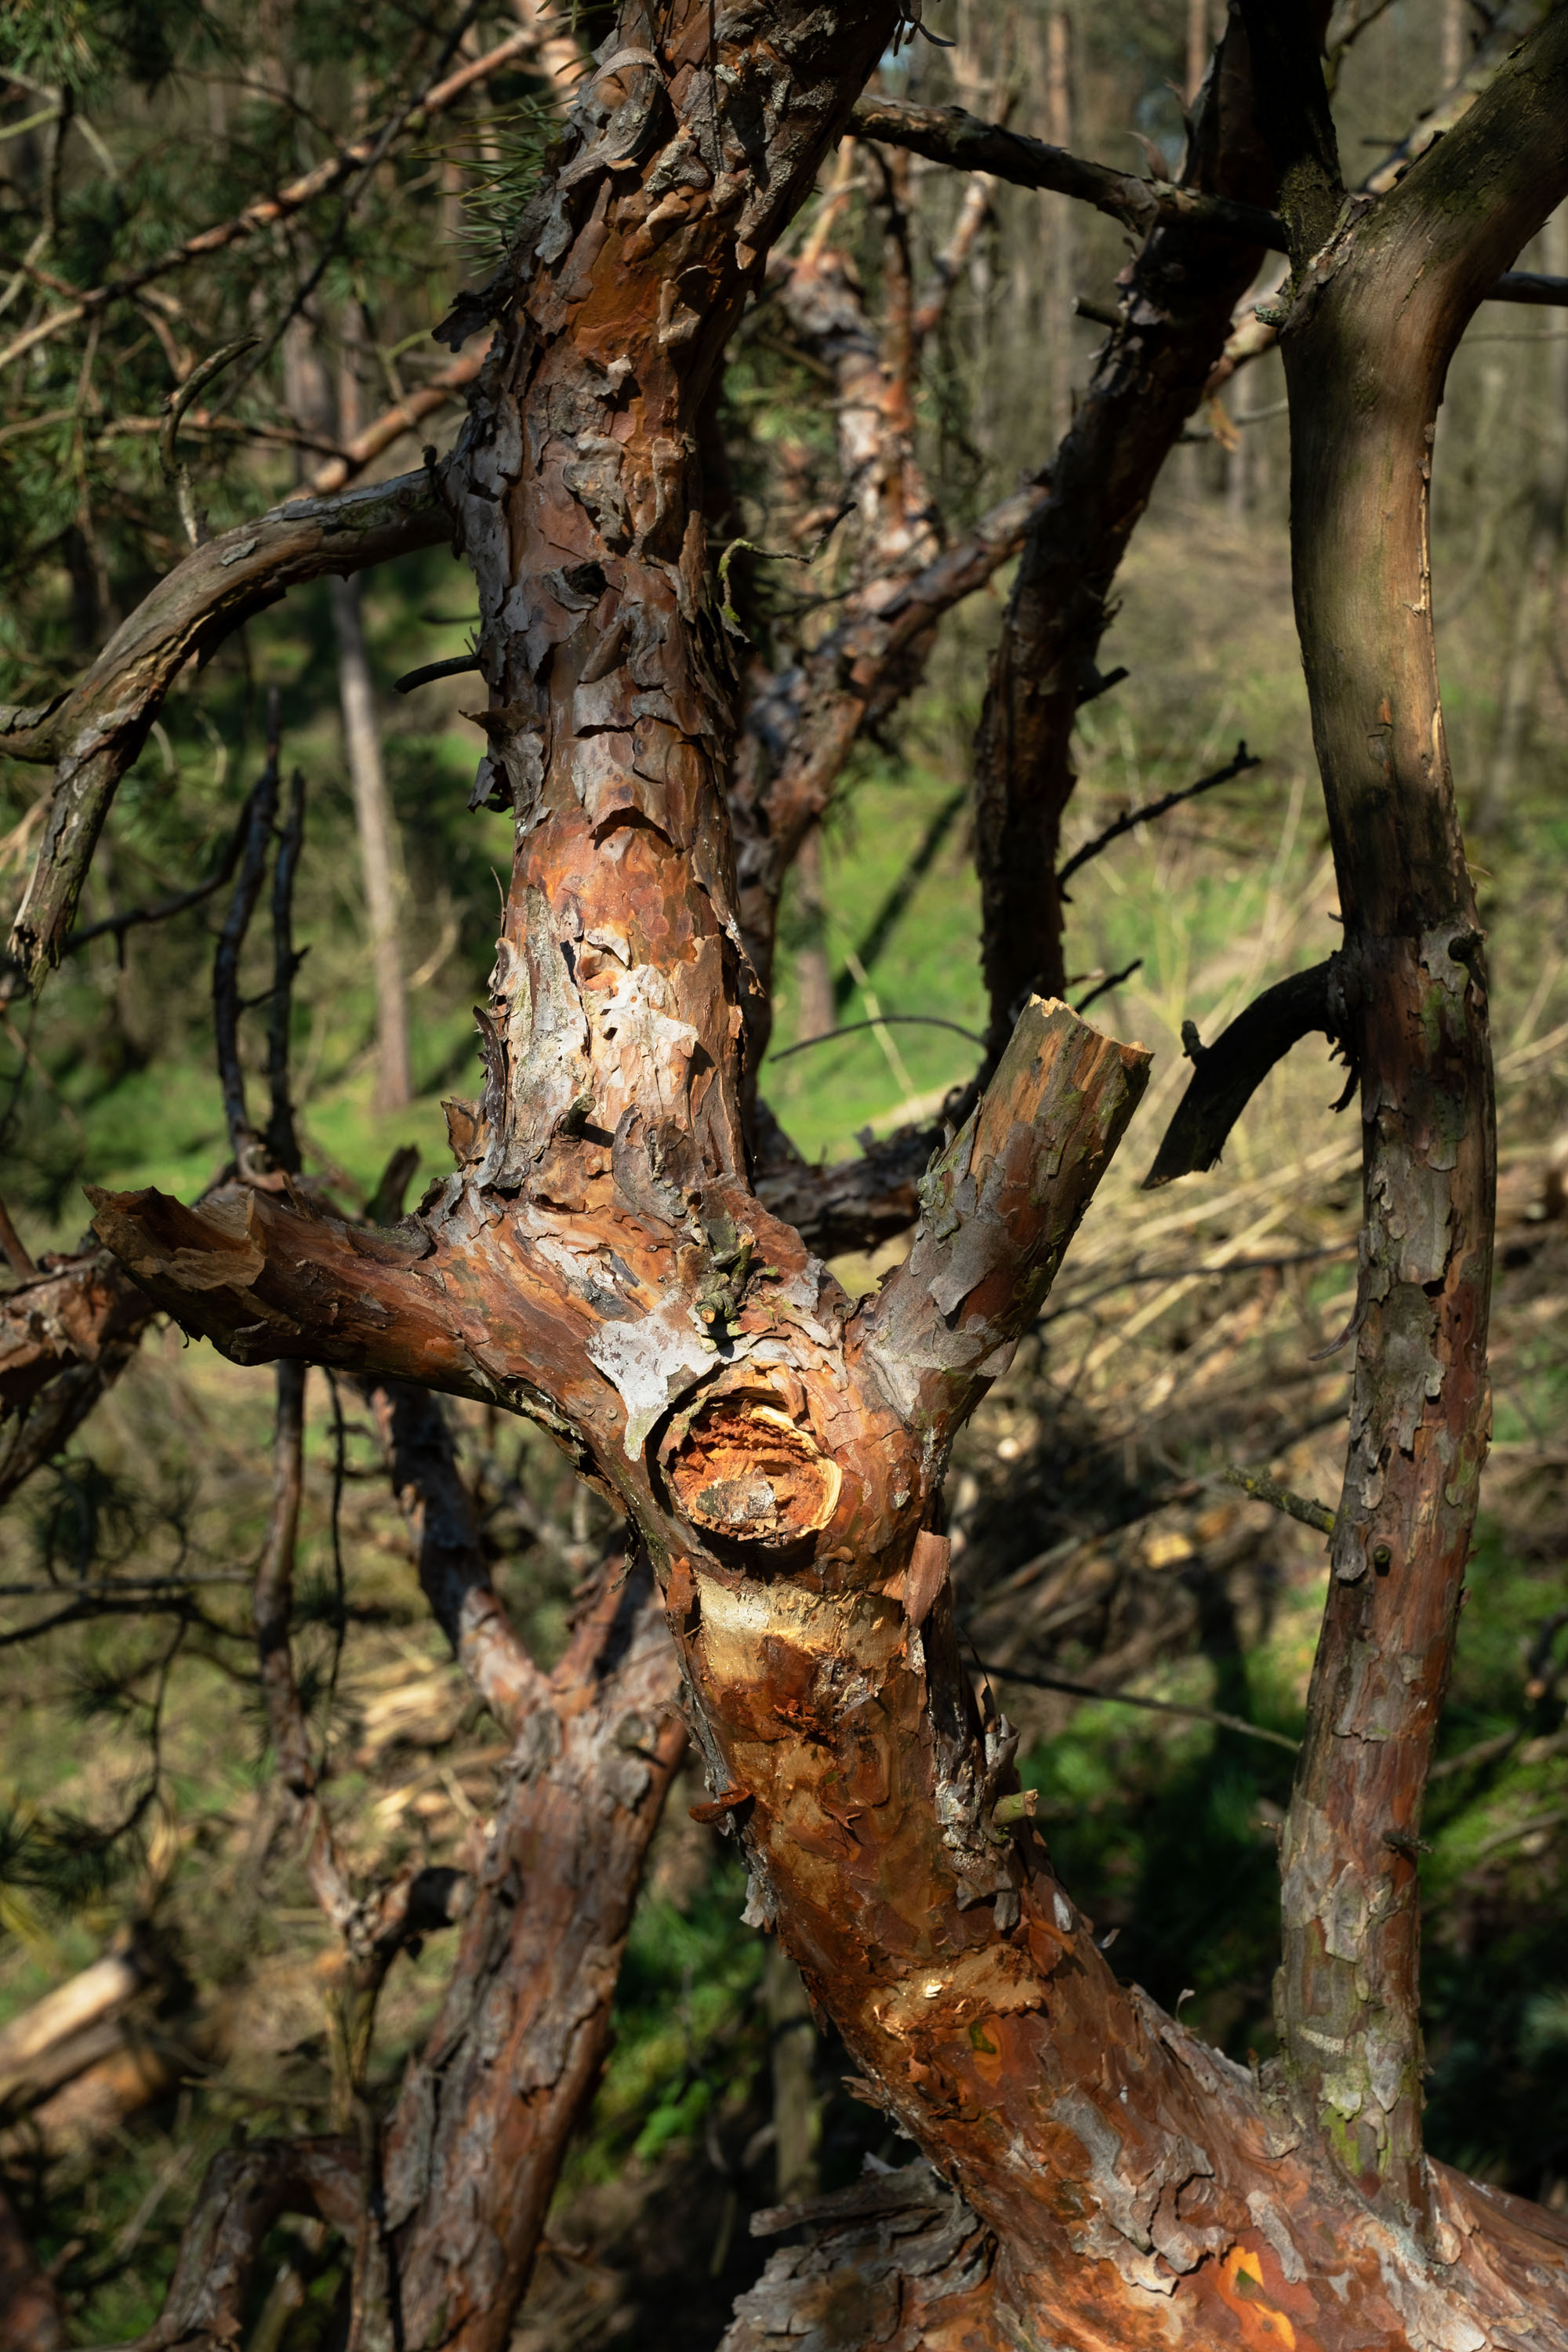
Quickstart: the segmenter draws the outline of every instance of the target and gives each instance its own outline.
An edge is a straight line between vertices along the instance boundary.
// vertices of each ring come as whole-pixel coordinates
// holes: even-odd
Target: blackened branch
[[[250,809],[248,803],[225,848],[216,869],[202,882],[153,904],[116,913],[71,932],[64,943],[63,953],[72,953],[91,940],[109,932],[114,935],[118,952],[123,957],[125,935],[133,929],[164,920],[202,903],[216,893],[232,878],[249,827]]]
[[[216,1050],[227,1129],[236,1164],[242,1175],[247,1173],[259,1141],[248,1118],[237,1028],[240,1015],[239,971],[242,950],[261,885],[277,810],[280,739],[279,697],[274,688],[268,701],[267,761],[248,804],[239,873],[215,955],[213,988]]]
[[[1072,876],[1113,842],[1142,824],[1154,821],[1176,806],[1217,787],[1262,764],[1260,757],[1248,753],[1245,740],[1240,740],[1234,757],[1225,767],[1136,810],[1128,811],[1071,856],[1058,872],[1058,897],[1068,903],[1065,885]]]
[[[1331,959],[1275,984],[1246,1008],[1209,1048],[1202,1047],[1189,1024],[1183,1032],[1194,1065],[1194,1074],[1142,1189],[1159,1189],[1177,1177],[1211,1169],[1218,1160],[1234,1124],[1268,1073],[1302,1037],[1318,1031],[1333,1039],[1338,1034],[1331,999]]]
[[[305,782],[298,768],[291,778],[288,813],[280,831],[273,877],[272,916],[274,955],[274,982],[269,1008],[268,1040],[269,1119],[266,1138],[268,1155],[277,1167],[295,1173],[300,1170],[300,1157],[290,1091],[289,1067],[293,982],[305,954],[295,950],[292,940],[292,896],[304,834]]]

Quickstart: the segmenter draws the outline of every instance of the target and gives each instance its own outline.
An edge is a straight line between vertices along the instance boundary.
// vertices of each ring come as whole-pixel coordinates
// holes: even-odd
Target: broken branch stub
[[[1331,959],[1273,985],[1247,1007],[1208,1048],[1194,1040],[1187,1047],[1195,1067],[1142,1188],[1156,1190],[1182,1176],[1208,1170],[1217,1163],[1233,1128],[1268,1073],[1304,1037],[1317,1031],[1335,1039],[1342,1016],[1334,1011],[1333,966]]]

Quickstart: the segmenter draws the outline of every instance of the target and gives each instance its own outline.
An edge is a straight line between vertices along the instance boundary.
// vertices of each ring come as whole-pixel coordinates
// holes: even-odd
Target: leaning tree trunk
[[[707,579],[693,451],[713,368],[765,257],[895,26],[893,0],[786,1],[724,12],[680,0],[658,18],[627,0],[558,165],[527,212],[500,278],[458,309],[500,321],[453,485],[456,523],[479,582],[489,747],[477,790],[514,814],[515,866],[483,1032],[484,1096],[452,1114],[458,1170],[420,1216],[371,1236],[288,1194],[237,1184],[190,1210],[153,1193],[99,1196],[99,1230],[160,1303],[242,1361],[307,1358],[486,1398],[537,1419],[626,1512],[653,1562],[710,1788],[750,1865],[749,1918],[775,1931],[843,2035],[859,2079],[984,2222],[993,2250],[972,2275],[971,2340],[1093,2347],[1279,2343],[1310,2347],[1523,2345],[1568,2327],[1568,2231],[1434,2168],[1400,2200],[1415,2154],[1396,2067],[1390,2160],[1344,2162],[1289,2105],[1118,1981],[1012,1788],[1013,1733],[979,1707],[959,1648],[936,1514],[951,1440],[1026,1331],[1142,1091],[1147,1059],[1038,998],[1027,1002],[974,1112],[927,1171],[909,1262],[858,1306],[750,1191],[742,1131],[744,966],[724,797],[732,687]],[[1477,1458],[1474,1223],[1395,1227],[1379,1209],[1355,1478],[1400,1558],[1389,1579],[1349,1503],[1325,1657],[1351,1662],[1341,1712],[1316,1726],[1291,1824],[1292,1857],[1359,1859],[1364,1837],[1314,1761],[1336,1738],[1379,1801],[1363,1699],[1402,1703],[1375,1643],[1411,1633],[1416,1728],[1397,1718],[1390,1835],[1442,1673],[1447,1565]],[[1429,786],[1421,842],[1402,845],[1375,798],[1342,829],[1356,881],[1346,919],[1381,990],[1363,1024],[1382,1196],[1472,1221],[1485,1191],[1474,945],[1446,899],[1384,904],[1365,856],[1447,857],[1442,792]],[[494,2290],[443,2312],[445,2250],[468,2231],[477,2178],[468,2134],[448,2209],[401,2215],[401,2115],[383,2189],[386,2267],[414,2341],[487,2352],[503,2343],[522,2262],[476,2237]],[[1555,170],[1568,81],[1568,15],[1388,202],[1388,221],[1420,226],[1425,185],[1448,192]],[[1325,766],[1367,759],[1359,673],[1336,680],[1311,646]],[[1489,188],[1438,213],[1461,284],[1497,263]],[[1430,1035],[1413,1106],[1400,1027],[1420,954]],[[1389,675],[1399,714],[1372,721],[1395,774],[1411,755],[1401,679]],[[1405,404],[1373,403],[1390,461],[1406,449]],[[493,1935],[529,1937],[526,1870],[510,1925],[496,1889]],[[1314,1981],[1289,1947],[1283,2014]],[[1367,1966],[1398,1973],[1380,1917]],[[1429,1298],[1427,1244],[1447,1251]],[[1378,609],[1384,573],[1356,583]]]
[[[1418,2011],[1418,1855],[1422,1797],[1448,1673],[1491,1413],[1486,1357],[1495,1200],[1495,1143],[1484,944],[1458,822],[1438,690],[1429,561],[1430,472],[1437,410],[1452,351],[1480,299],[1568,188],[1568,10],[1556,9],[1540,39],[1510,60],[1486,100],[1364,218],[1343,206],[1326,105],[1307,103],[1315,68],[1264,0],[1249,8],[1266,119],[1277,147],[1296,268],[1281,341],[1291,402],[1293,576],[1298,623],[1340,887],[1344,940],[1331,970],[1331,1018],[1361,1078],[1365,1192],[1349,1454],[1301,1762],[1282,1842],[1284,1954],[1278,2002],[1284,2065],[1296,2107],[1359,2189],[1428,2222],[1433,2188],[1420,2151],[1423,2055]]]

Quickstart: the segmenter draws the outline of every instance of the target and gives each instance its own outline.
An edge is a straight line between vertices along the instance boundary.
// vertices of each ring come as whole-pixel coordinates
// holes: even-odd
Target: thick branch
[[[1326,961],[1277,983],[1248,1005],[1208,1048],[1200,1045],[1194,1033],[1188,1048],[1195,1068],[1143,1184],[1143,1190],[1158,1189],[1181,1176],[1212,1168],[1217,1163],[1233,1126],[1268,1072],[1305,1036],[1318,1031],[1332,1038],[1337,1033],[1332,1003],[1331,964]]]
[[[646,1564],[606,1584],[578,1624],[570,1648],[522,1722],[505,1793],[489,1835],[451,1983],[425,2053],[407,2076],[388,2132],[384,2168],[385,2220],[401,2294],[404,2341],[443,2344],[452,2352],[503,2352],[524,2289],[569,2138],[597,2081],[608,2043],[611,2003],[643,1863],[687,1738],[674,1705],[679,1685],[676,1659]]]
[[[1234,307],[1254,278],[1261,247],[1185,222],[1159,226],[1128,272],[1120,317],[1052,466],[1049,494],[1031,524],[1010,597],[976,745],[976,853],[982,892],[984,962],[990,998],[989,1054],[993,1063],[1005,1048],[1020,1003],[1032,988],[1060,995],[1066,985],[1056,873],[1062,817],[1076,782],[1070,746],[1078,708],[1101,686],[1096,660],[1118,565],[1162,467],[1225,346]],[[1248,204],[1273,200],[1276,186],[1255,133],[1246,40],[1233,16],[1195,106],[1184,184]]]
[[[135,761],[173,680],[189,659],[205,659],[231,631],[294,584],[329,573],[358,570],[443,541],[453,527],[437,477],[421,472],[331,499],[296,502],[225,534],[195,551],[163,581],[119,629],[81,683],[49,706],[35,709],[0,709],[0,748],[15,758],[57,761],[56,779],[39,849],[10,940],[10,951],[35,990],[60,958],[96,843],[121,778]]]
[[[986,1092],[959,1134],[921,1181],[922,1216],[910,1255],[862,1318],[865,1349],[907,1419],[943,1444],[991,1382],[1005,1372],[1017,1339],[1034,1320],[1070,1239],[1119,1142],[1146,1083],[1149,1057],[1141,1048],[1120,1046],[1081,1023],[1067,1005],[1036,999],[1026,1006]]]
[[[229,2352],[245,2322],[249,2290],[267,2232],[281,2212],[319,2216],[352,2240],[358,2231],[363,2205],[358,2147],[351,2140],[325,2139],[292,2142],[258,2140],[220,2153],[207,2170],[192,2218],[185,2227],[174,2275],[160,2316],[134,2349],[142,2352]]]

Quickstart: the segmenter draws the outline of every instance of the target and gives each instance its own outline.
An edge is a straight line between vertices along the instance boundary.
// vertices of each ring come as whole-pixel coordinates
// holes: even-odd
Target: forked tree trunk
[[[693,454],[712,372],[746,294],[895,25],[893,0],[647,10],[627,0],[557,168],[527,212],[500,279],[458,309],[500,320],[453,483],[458,523],[479,584],[490,746],[478,788],[513,813],[516,862],[484,1029],[484,1097],[452,1115],[458,1171],[421,1217],[371,1236],[289,1195],[236,1185],[189,1210],[155,1193],[98,1196],[99,1229],[159,1302],[244,1362],[304,1357],[489,1399],[536,1418],[628,1514],[655,1568],[712,1796],[750,1865],[749,1918],[773,1930],[842,2033],[861,2081],[981,2220],[901,2185],[893,2197],[964,2266],[959,2301],[921,2286],[932,2342],[1070,2347],[1506,2347],[1563,2341],[1568,2330],[1568,2230],[1420,2158],[1414,2033],[1412,1841],[1479,1463],[1489,1138],[1479,955],[1441,761],[1422,541],[1427,425],[1464,309],[1532,228],[1533,189],[1563,170],[1568,11],[1336,254],[1323,287],[1303,296],[1294,377],[1330,424],[1302,426],[1297,476],[1300,614],[1346,908],[1343,984],[1368,1086],[1369,1226],[1352,1456],[1309,1743],[1288,1832],[1284,2092],[1222,2059],[1115,1976],[1013,1792],[1013,1734],[979,1709],[959,1646],[936,1516],[951,1440],[1027,1329],[1142,1091],[1147,1059],[1038,998],[1026,1001],[975,1111],[926,1172],[909,1262],[858,1306],[750,1192],[742,1123],[744,969],[724,794],[733,682],[707,581]],[[495,2119],[482,2047],[557,2053],[538,2090],[547,2114],[572,1997],[547,1902],[531,1917],[528,1868],[487,1890],[448,2011],[483,1977],[494,2020],[450,2074],[440,2033],[399,2107],[384,2180],[386,2315],[361,2315],[364,2337],[489,2352],[504,2342],[536,2218],[505,2239],[482,2200],[499,2166],[465,2118]],[[418,2156],[432,2110],[454,2156],[446,2176]],[[903,2344],[897,2307],[869,2335]],[[879,2293],[903,2294],[884,2252]]]

